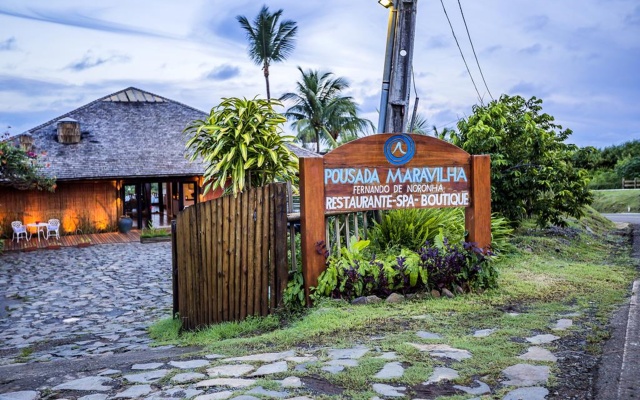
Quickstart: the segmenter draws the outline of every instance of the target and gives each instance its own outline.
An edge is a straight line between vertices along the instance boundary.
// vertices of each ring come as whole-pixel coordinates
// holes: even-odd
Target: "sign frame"
[[[317,286],[319,276],[325,269],[325,256],[320,249],[325,240],[325,211],[343,211],[347,213],[375,209],[394,209],[461,206],[465,206],[465,228],[468,234],[467,241],[476,243],[479,248],[487,248],[491,243],[491,206],[490,157],[486,155],[471,155],[460,148],[442,140],[430,136],[400,133],[386,133],[364,137],[341,146],[321,157],[300,157],[301,245],[304,283],[307,302],[310,306],[310,288]],[[378,191],[372,195],[363,193],[369,190]],[[439,205],[433,196],[439,196]]]

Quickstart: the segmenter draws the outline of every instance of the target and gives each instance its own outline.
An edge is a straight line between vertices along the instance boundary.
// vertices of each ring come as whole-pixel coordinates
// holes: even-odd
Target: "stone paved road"
[[[145,329],[157,319],[170,316],[172,304],[171,267],[171,243],[142,244],[129,243],[76,248],[70,247],[59,250],[42,250],[26,253],[6,253],[0,256],[0,365],[22,362],[45,361],[63,358],[72,358],[145,349],[149,342]]]

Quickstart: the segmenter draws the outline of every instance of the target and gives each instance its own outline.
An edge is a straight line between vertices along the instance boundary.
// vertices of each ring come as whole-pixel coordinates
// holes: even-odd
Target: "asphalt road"
[[[640,335],[640,278],[633,283],[630,301],[624,304],[615,314],[611,322],[613,330],[611,337],[604,346],[601,359],[596,378],[596,400],[632,400],[640,398],[640,343],[638,339]],[[635,225],[633,233],[633,248],[632,255],[636,261],[636,265],[640,267],[640,226]],[[640,214],[611,214],[606,216],[615,221],[636,223],[640,222]]]
[[[640,213],[619,213],[615,214],[601,214],[605,217],[615,222],[624,222],[632,224],[640,224]]]

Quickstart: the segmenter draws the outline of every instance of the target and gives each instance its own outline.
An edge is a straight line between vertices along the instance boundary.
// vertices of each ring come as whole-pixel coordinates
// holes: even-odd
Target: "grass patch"
[[[622,189],[618,190],[596,190],[592,191],[594,200],[591,206],[599,212],[604,213],[640,212],[640,189]]]
[[[170,237],[171,233],[169,229],[165,228],[156,228],[151,226],[147,228],[143,228],[140,235],[141,238],[147,238],[166,237]]]
[[[243,321],[239,322],[227,322],[219,324],[203,329],[191,332],[181,332],[179,319],[164,319],[152,325],[149,329],[149,333],[152,339],[156,341],[158,345],[173,343],[179,343],[183,345],[199,345],[205,343],[217,342],[249,335],[259,335],[264,332],[273,330],[280,327],[280,322],[276,316],[271,315],[266,317],[249,317]]]
[[[382,383],[411,387],[426,381],[435,367],[448,366],[457,370],[461,377],[454,383],[474,386],[473,379],[481,379],[496,389],[495,394],[507,393],[498,384],[502,379],[500,372],[506,367],[522,362],[517,356],[524,353],[530,345],[524,338],[543,333],[552,333],[563,338],[579,333],[586,339],[582,350],[597,354],[602,342],[610,336],[605,325],[616,307],[624,300],[637,273],[628,255],[629,247],[625,237],[610,232],[611,224],[597,215],[593,210],[587,209],[587,218],[581,221],[569,220],[569,228],[537,230],[528,225],[516,232],[513,241],[516,250],[496,261],[500,276],[498,289],[447,298],[414,300],[395,304],[382,303],[354,306],[343,301],[325,300],[295,320],[275,317],[253,318],[237,323],[224,323],[194,332],[179,333],[179,323],[171,320],[160,321],[151,328],[151,334],[158,342],[182,345],[204,345],[207,351],[233,356],[298,349],[300,353],[311,353],[319,357],[319,361],[308,366],[308,372],[295,374],[319,376],[336,386],[346,389],[342,395],[356,398],[372,398],[371,384]],[[336,375],[320,370],[327,358],[326,348],[346,348],[363,344],[370,349],[356,367],[348,367]],[[445,344],[471,352],[472,358],[457,362],[440,359],[419,351],[408,343]],[[375,357],[393,351],[406,370],[402,378],[384,382],[374,379],[375,375],[387,361]],[[565,331],[550,331],[555,322],[569,313],[576,313],[573,327]],[[419,338],[415,333],[422,330],[440,334],[442,339],[432,340]],[[482,338],[472,337],[478,329],[496,329],[492,335]],[[539,365],[548,365],[557,372],[557,365],[543,362],[532,362]],[[452,396],[448,399],[469,398],[464,396]],[[557,382],[552,377],[549,388]],[[555,344],[546,346],[553,351]]]

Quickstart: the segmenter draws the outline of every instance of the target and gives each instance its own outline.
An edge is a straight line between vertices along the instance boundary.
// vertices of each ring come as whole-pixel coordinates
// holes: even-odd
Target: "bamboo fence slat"
[[[195,329],[215,322],[240,320],[249,315],[267,315],[281,302],[282,290],[286,285],[287,274],[286,255],[286,191],[283,183],[265,187],[250,189],[236,197],[228,196],[189,207],[178,215],[175,238],[178,300],[177,307],[185,329]]]

